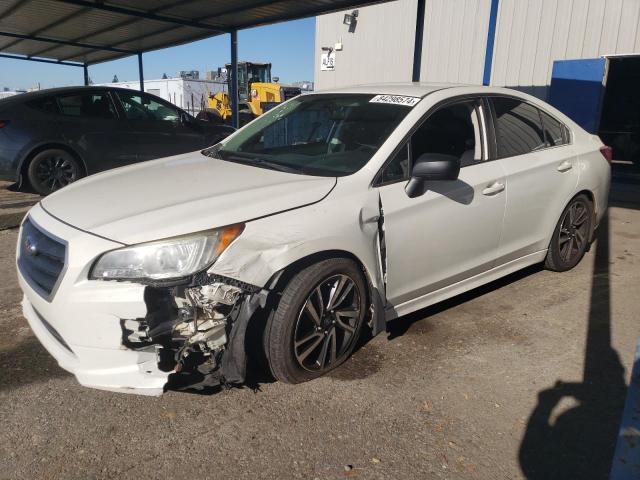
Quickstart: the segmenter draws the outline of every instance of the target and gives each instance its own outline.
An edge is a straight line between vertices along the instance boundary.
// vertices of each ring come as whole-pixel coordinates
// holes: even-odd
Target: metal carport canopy
[[[0,57],[28,60],[84,67],[87,81],[86,66],[138,54],[142,87],[142,53],[165,48],[227,33],[231,34],[231,51],[232,63],[237,63],[237,30],[383,2],[384,0],[215,0],[109,0],[0,0]],[[232,100],[237,104],[237,96],[234,92],[235,80],[232,84]]]

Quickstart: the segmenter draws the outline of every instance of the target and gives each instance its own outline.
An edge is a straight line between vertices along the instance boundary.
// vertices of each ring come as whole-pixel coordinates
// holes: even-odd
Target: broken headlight
[[[102,255],[91,268],[90,279],[117,280],[150,280],[163,281],[183,278],[203,270],[212,264],[218,257],[244,229],[244,224],[237,224],[231,226],[191,235],[183,236],[131,246],[111,251]]]

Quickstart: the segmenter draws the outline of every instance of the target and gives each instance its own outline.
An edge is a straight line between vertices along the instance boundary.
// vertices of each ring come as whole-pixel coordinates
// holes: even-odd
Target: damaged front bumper
[[[268,292],[255,286],[216,275],[204,273],[193,276],[186,284],[169,287],[147,286],[144,295],[147,312],[146,317],[133,319],[121,319],[122,343],[126,348],[143,352],[156,351],[158,369],[170,373],[166,387],[172,389],[201,389],[223,385],[238,385],[244,383],[246,372],[245,336],[248,324],[257,309],[266,307]]]
[[[224,384],[236,385],[244,382],[246,369],[245,332],[250,319],[259,308],[266,306],[268,291],[225,277],[201,273],[178,286],[157,286],[126,282],[88,280],[86,273],[98,255],[121,245],[65,225],[37,206],[31,210],[29,217],[38,228],[65,243],[67,252],[65,265],[52,298],[47,299],[35,288],[29,277],[18,269],[19,282],[24,294],[22,303],[24,315],[39,340],[64,369],[74,374],[82,385],[117,392],[158,395],[170,388],[200,388]]]

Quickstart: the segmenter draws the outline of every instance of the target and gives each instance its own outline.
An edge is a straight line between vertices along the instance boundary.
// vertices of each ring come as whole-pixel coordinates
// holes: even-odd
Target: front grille
[[[19,243],[18,266],[22,274],[31,287],[47,300],[52,297],[65,266],[66,254],[66,244],[41,230],[28,218],[23,224]]]

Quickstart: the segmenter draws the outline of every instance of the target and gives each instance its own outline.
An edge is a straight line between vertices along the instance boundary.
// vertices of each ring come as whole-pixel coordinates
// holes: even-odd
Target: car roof
[[[95,86],[79,86],[59,87],[28,92],[1,99],[0,100],[0,105],[5,105],[9,103],[20,103],[29,101],[38,98],[52,95],[56,95],[68,93],[73,93],[87,91],[100,91],[109,90],[113,91],[118,90],[118,91],[139,92],[139,90],[128,89],[119,87],[101,86],[97,85]]]
[[[360,94],[412,96],[422,98],[434,92],[447,89],[456,90],[451,92],[454,95],[460,93],[497,94],[515,96],[528,100],[535,98],[521,91],[502,87],[487,86],[479,85],[457,83],[405,82],[403,83],[385,83],[365,84],[319,90],[308,94]]]
[[[329,93],[378,94],[411,96],[418,97],[423,97],[435,91],[455,87],[469,86],[469,85],[450,83],[405,82],[399,83],[383,83],[356,85],[332,89],[318,90],[314,93],[324,94]]]

